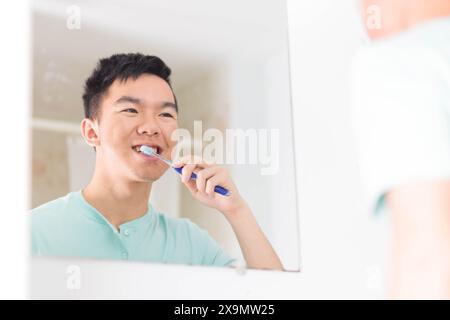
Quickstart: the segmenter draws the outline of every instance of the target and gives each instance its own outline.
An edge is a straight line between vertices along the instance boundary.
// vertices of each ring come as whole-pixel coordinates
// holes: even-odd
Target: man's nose
[[[139,126],[138,131],[139,134],[147,134],[153,136],[153,135],[157,135],[161,133],[161,129],[157,123],[155,122],[157,121],[146,121]]]

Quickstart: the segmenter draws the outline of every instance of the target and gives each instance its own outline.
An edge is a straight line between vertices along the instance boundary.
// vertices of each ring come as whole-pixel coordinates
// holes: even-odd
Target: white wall
[[[296,147],[298,152],[297,162],[298,172],[300,214],[301,243],[304,277],[315,275],[323,287],[341,288],[336,292],[343,296],[353,295],[358,296],[377,295],[383,291],[383,276],[385,272],[386,239],[387,235],[383,222],[376,219],[367,212],[362,201],[362,194],[348,107],[348,89],[347,78],[351,59],[360,42],[357,16],[353,6],[355,1],[335,1],[331,0],[309,1],[289,1],[292,77]]]
[[[30,66],[29,55],[30,45],[28,32],[30,25],[27,1],[11,3],[7,10],[0,10],[0,34],[3,44],[8,45],[0,60],[0,67],[3,75],[0,79],[4,107],[9,106],[0,126],[0,144],[3,150],[0,160],[0,213],[2,225],[7,227],[0,234],[0,251],[2,255],[0,259],[1,270],[0,275],[0,299],[20,298],[25,296],[28,281],[27,254],[28,232],[25,212],[28,208],[29,202],[29,179],[31,172],[29,165],[28,122],[30,97],[29,74]]]

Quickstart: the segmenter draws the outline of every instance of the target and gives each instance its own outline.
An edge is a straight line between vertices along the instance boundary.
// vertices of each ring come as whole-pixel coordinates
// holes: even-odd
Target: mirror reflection
[[[290,90],[286,1],[239,1],[213,2],[204,0],[186,1],[62,1],[40,0],[33,3],[33,68],[31,241],[33,256],[69,257],[231,267],[244,266],[251,268],[277,270],[299,270],[299,243]]]

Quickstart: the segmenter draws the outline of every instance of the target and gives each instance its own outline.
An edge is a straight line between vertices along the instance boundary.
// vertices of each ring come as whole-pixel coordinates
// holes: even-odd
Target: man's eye
[[[122,111],[134,113],[138,113],[136,109],[132,108],[128,108],[123,110]]]
[[[174,118],[174,116],[172,114],[168,113],[162,113],[161,115],[164,117],[170,117]]]

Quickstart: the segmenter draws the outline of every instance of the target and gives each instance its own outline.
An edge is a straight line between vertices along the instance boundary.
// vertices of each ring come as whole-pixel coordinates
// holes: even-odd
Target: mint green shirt
[[[165,263],[224,266],[230,265],[233,261],[206,232],[185,218],[172,218],[160,213],[156,212],[149,202],[149,211],[141,217],[121,225],[119,231],[112,225],[93,207],[85,200],[80,190],[44,204],[32,210],[32,253],[36,256],[43,256],[76,257],[98,259],[116,259]]]

